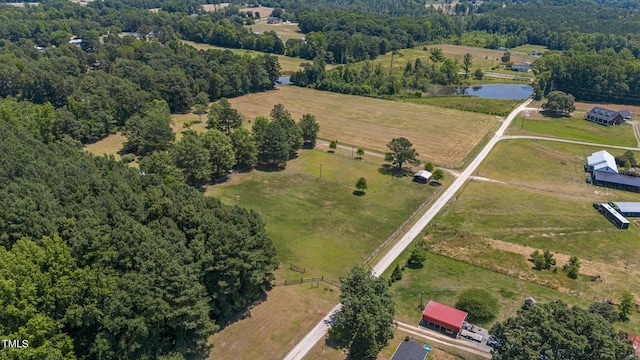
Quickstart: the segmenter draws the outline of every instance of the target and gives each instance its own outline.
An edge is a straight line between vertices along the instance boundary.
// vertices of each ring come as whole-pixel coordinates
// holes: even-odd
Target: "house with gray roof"
[[[603,186],[613,188],[630,191],[640,191],[640,177],[631,176],[619,173],[614,156],[604,150],[596,152],[587,158],[587,164],[584,165],[585,172],[590,173],[592,178],[592,184],[599,186]]]
[[[616,111],[603,108],[599,107],[595,107],[585,114],[585,119],[593,122],[607,126],[614,125],[619,125],[627,121],[631,120],[631,112],[628,110]]]
[[[392,356],[391,360],[423,360],[428,356],[428,351],[417,343],[413,341],[403,341],[398,347]]]

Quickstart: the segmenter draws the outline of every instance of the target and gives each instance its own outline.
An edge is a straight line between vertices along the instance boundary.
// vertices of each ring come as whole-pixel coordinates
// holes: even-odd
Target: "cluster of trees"
[[[573,279],[577,279],[581,265],[578,257],[576,256],[571,256],[568,263],[563,266],[563,270],[568,274],[566,275]]]
[[[598,302],[591,304],[589,308],[589,312],[600,315],[605,318],[608,322],[613,323],[619,321],[629,321],[629,316],[636,311],[636,303],[634,295],[630,291],[626,291],[621,295],[620,303],[616,306],[610,301]]]
[[[577,306],[571,307],[560,301],[550,303],[533,305],[526,310],[519,310],[517,315],[493,326],[490,332],[493,336],[496,342],[493,359],[497,360],[508,359],[576,359],[592,360],[604,358],[618,360],[635,358],[633,347],[625,332],[616,332],[610,322],[598,314],[593,313]]]
[[[401,75],[383,67],[382,64],[366,61],[362,63],[339,66],[332,70],[326,72],[324,60],[316,59],[313,64],[307,63],[303,64],[303,69],[292,74],[291,81],[294,85],[335,92],[359,95],[393,95],[405,91],[426,91],[434,84],[448,85],[460,83],[460,77],[458,73],[461,69],[468,73],[472,64],[472,59],[470,54],[465,55],[461,64],[457,61],[445,57],[441,48],[434,47],[429,50],[429,62],[418,58],[414,60],[408,60]]]
[[[540,270],[551,269],[551,267],[556,265],[556,260],[553,254],[549,250],[545,250],[541,253],[539,250],[535,250],[530,256],[530,260],[534,263],[535,269]]]
[[[543,57],[535,61],[533,65],[534,70],[537,74],[538,80],[536,92],[546,95],[555,90],[573,94],[577,100],[636,104],[640,102],[640,98],[637,94],[640,90],[640,66],[637,60],[637,55],[633,55],[628,49],[623,49],[617,52],[610,48],[604,49],[598,52],[575,46],[573,49],[563,54],[555,53],[545,53]]]
[[[140,169],[146,173],[156,174],[169,183],[179,179],[194,187],[199,187],[213,180],[226,177],[231,169],[245,170],[254,166],[257,161],[268,165],[285,166],[287,161],[295,157],[298,149],[304,146],[314,148],[319,128],[315,115],[304,114],[299,122],[295,123],[290,114],[281,104],[275,105],[271,113],[271,121],[263,117],[258,117],[254,122],[251,133],[242,126],[242,119],[236,110],[232,108],[227,99],[223,98],[218,102],[212,104],[209,110],[206,133],[198,133],[192,130],[185,131],[180,141],[173,145],[174,134],[169,126],[170,119],[166,110],[166,121],[144,121],[143,131],[139,133],[147,134],[145,138],[129,132],[125,148],[129,149],[140,140],[136,148],[145,150],[137,155],[148,155],[140,161]]]
[[[0,149],[3,155],[3,170],[0,176],[0,275],[2,279],[3,305],[0,309],[0,332],[4,338],[30,339],[28,349],[6,349],[10,358],[39,358],[52,357],[68,359],[134,358],[181,359],[204,358],[208,352],[208,336],[230,318],[264,295],[275,268],[275,249],[259,214],[239,207],[222,205],[219,200],[207,197],[178,180],[168,183],[154,173],[143,173],[109,157],[94,157],[82,151],[80,143],[67,137],[45,144],[40,138],[37,130],[22,122],[20,111],[3,105],[0,120]],[[31,112],[47,111],[47,106],[23,103]]]
[[[204,97],[206,101],[272,89],[275,81],[280,76],[280,67],[276,56],[242,57],[227,51],[211,50],[204,52],[174,41],[163,46],[156,42],[145,42],[129,37],[122,38],[116,35],[109,35],[100,46],[90,53],[69,44],[38,51],[26,43],[20,46],[6,41],[0,44],[0,98],[10,97],[41,104],[51,103],[52,109],[42,116],[47,117],[40,125],[43,137],[57,139],[66,134],[84,143],[96,141],[123,128],[134,132],[141,121],[163,107],[157,100],[164,100],[171,112],[185,112],[194,105],[198,96]]]
[[[386,279],[374,277],[370,270],[367,270],[360,266],[355,266],[341,282],[341,294],[340,299],[342,307],[336,314],[332,326],[329,331],[329,337],[339,347],[348,349],[350,359],[375,360],[381,349],[388,345],[389,340],[393,337],[393,327],[395,312],[395,306]]]
[[[561,91],[551,91],[547,96],[547,102],[542,105],[543,109],[554,114],[570,115],[575,109],[575,99],[572,94],[567,94]]]

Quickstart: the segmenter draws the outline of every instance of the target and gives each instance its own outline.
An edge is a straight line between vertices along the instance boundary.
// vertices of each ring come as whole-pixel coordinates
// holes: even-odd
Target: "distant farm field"
[[[359,146],[382,152],[388,151],[386,144],[394,137],[405,137],[412,142],[423,160],[442,165],[460,166],[469,155],[473,148],[482,141],[485,135],[499,123],[499,117],[431,106],[325,92],[292,86],[284,86],[275,91],[253,94],[231,99],[231,104],[247,119],[268,115],[275,104],[282,103],[297,121],[305,113],[315,114],[320,124],[320,138],[333,139],[352,145]]]
[[[210,186],[205,194],[220,198],[226,204],[238,205],[258,211],[263,217],[276,247],[278,260],[284,264],[293,264],[306,269],[305,276],[327,276],[336,279],[347,273],[352,266],[360,264],[381,244],[435,191],[436,187],[412,182],[410,177],[395,179],[378,173],[379,165],[367,163],[318,150],[301,150],[297,159],[288,162],[285,170],[278,172],[253,171],[248,173],[234,174],[227,183]],[[364,196],[353,195],[355,183],[359,177],[365,177],[369,187]],[[302,274],[287,274],[298,279]]]
[[[300,30],[297,23],[293,23],[269,24],[264,20],[260,20],[251,25],[245,25],[252,30],[261,34],[267,31],[275,31],[277,35],[281,37],[283,42],[285,42],[289,39],[299,39],[304,38],[304,34]]]
[[[471,71],[478,68],[484,71],[497,72],[511,75],[515,75],[524,79],[529,78],[533,75],[526,73],[519,73],[503,68],[491,70],[494,66],[502,64],[500,59],[503,55],[505,51],[468,46],[445,44],[435,44],[433,45],[421,46],[410,49],[403,49],[399,50],[398,55],[393,55],[393,70],[401,74],[409,60],[414,61],[419,58],[425,62],[431,63],[429,49],[434,48],[440,48],[446,57],[461,62],[464,55],[469,52],[472,56],[472,62]],[[516,64],[522,64],[525,62],[532,62],[536,58],[525,53],[512,53],[511,61]],[[392,54],[390,52],[386,54],[378,56],[373,62],[380,65],[387,70],[391,65]],[[487,78],[477,82],[490,83],[495,81],[493,79]],[[470,76],[469,81],[473,80]],[[505,78],[500,81],[504,82]]]
[[[492,115],[507,116],[511,111],[519,102],[515,100],[487,99],[483,99],[475,97],[465,96],[449,96],[445,97],[439,96],[438,97],[404,98],[401,100],[403,101],[420,104],[435,106],[444,108],[460,110],[487,114]]]
[[[296,71],[302,69],[301,64],[305,62],[311,62],[304,59],[291,57],[282,55],[272,54],[270,55],[276,56],[281,67],[281,71],[283,75],[287,75],[291,74]],[[183,41],[184,43],[194,47],[195,48],[201,50],[217,49],[218,50],[229,50],[237,54],[242,55],[247,54],[251,56],[260,56],[266,54],[262,52],[252,50],[227,48],[215,46],[207,44],[198,43],[191,41]]]
[[[605,126],[588,121],[583,119],[579,112],[571,118],[558,117],[560,118],[543,117],[535,111],[530,111],[528,117],[522,114],[513,121],[508,131],[508,135],[525,135],[548,136],[587,142],[620,146],[627,146],[631,147],[636,146],[637,141],[634,135],[632,126],[628,124],[624,124],[617,126]]]

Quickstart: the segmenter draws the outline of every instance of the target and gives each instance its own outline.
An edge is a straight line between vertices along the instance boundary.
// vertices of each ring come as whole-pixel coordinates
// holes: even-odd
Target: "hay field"
[[[297,121],[303,114],[310,113],[316,115],[320,128],[319,136],[326,139],[335,139],[346,144],[358,146],[382,152],[388,151],[386,144],[394,137],[405,137],[411,141],[420,155],[419,158],[439,165],[460,166],[475,146],[482,141],[483,137],[499,123],[499,117],[431,106],[325,92],[292,86],[284,86],[275,91],[253,94],[231,99],[230,103],[247,119],[253,119],[257,116],[268,116],[273,106],[281,102]]]
[[[239,11],[247,13],[248,12],[254,12],[252,13],[258,12],[260,16],[260,18],[264,18],[269,17],[272,12],[273,12],[274,8],[270,7],[261,6],[257,7],[251,7],[243,8],[239,9]]]
[[[283,42],[285,42],[289,39],[300,39],[304,37],[304,34],[300,31],[297,23],[267,24],[266,20],[258,20],[255,24],[251,25],[245,25],[252,30],[260,33],[264,33],[266,31],[275,31],[277,35],[281,37]]]
[[[289,75],[294,72],[302,69],[301,64],[309,61],[304,59],[286,56],[284,55],[270,54],[278,57],[278,61],[281,67],[281,71],[282,75]],[[215,46],[207,44],[197,43],[196,42],[183,40],[182,42],[191,46],[199,50],[207,50],[211,49],[222,50],[229,50],[237,54],[242,55],[247,54],[251,56],[260,56],[266,54],[262,52],[252,50],[240,49],[227,48]],[[331,68],[329,65],[327,68]]]

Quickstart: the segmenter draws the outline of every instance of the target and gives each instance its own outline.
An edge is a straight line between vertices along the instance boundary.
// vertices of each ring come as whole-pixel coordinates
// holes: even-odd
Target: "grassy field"
[[[410,98],[412,97],[403,98],[402,101],[445,108],[481,113],[492,115],[507,116],[519,102],[515,100],[484,99],[466,96],[451,96],[447,97],[434,97]]]
[[[252,30],[250,31],[255,31],[261,33],[268,31],[275,31],[277,35],[281,37],[283,42],[285,42],[289,39],[299,39],[304,38],[304,34],[300,31],[297,23],[293,23],[289,24],[285,23],[277,24],[267,24],[266,20],[258,20],[255,24],[251,25],[245,25]]]
[[[524,126],[522,122],[523,118],[522,115],[513,121],[508,132],[509,135],[525,135],[548,136],[595,143],[622,146],[636,146],[637,141],[633,133],[632,125],[627,124],[623,124],[619,126],[604,126],[583,119],[579,113],[569,118],[562,117],[558,118],[544,117],[535,111],[531,111],[528,116],[524,116]]]
[[[281,359],[305,336],[309,329],[324,317],[339,301],[339,291],[326,283],[320,283],[319,288],[311,288],[309,284],[305,284],[286,286],[277,286],[269,292],[266,300],[251,309],[249,316],[229,325],[220,332],[213,335],[209,340],[214,346],[208,358],[212,360],[259,359]]]
[[[402,74],[408,60],[414,61],[418,58],[431,64],[429,49],[437,47],[442,49],[444,55],[448,58],[461,61],[463,57],[466,53],[470,53],[473,57],[471,71],[478,68],[486,71],[502,73],[512,75],[517,75],[523,78],[530,78],[533,74],[523,73],[519,73],[506,69],[501,68],[492,70],[495,65],[501,64],[500,59],[504,53],[504,51],[483,48],[448,44],[434,44],[436,45],[421,46],[410,49],[403,49],[399,51],[399,55],[393,56],[393,71]],[[525,53],[512,53],[511,61],[516,64],[522,64],[525,62],[532,62],[536,58]],[[467,83],[509,83],[514,81],[504,79],[486,78],[482,80],[474,80],[471,76],[463,82]],[[381,64],[382,68],[389,69],[391,64],[392,54],[388,53],[377,57],[374,61],[375,64]]]
[[[296,71],[302,69],[300,65],[305,62],[311,62],[308,60],[297,58],[282,55],[272,54],[277,57],[280,64],[281,68],[282,75],[289,75]],[[183,42],[199,50],[207,50],[211,49],[224,50],[229,50],[237,54],[242,55],[247,54],[251,56],[260,56],[266,54],[262,52],[252,50],[240,49],[236,49],[213,46],[208,44],[196,43],[192,41],[188,41],[184,40]]]
[[[544,46],[539,45],[535,45],[525,44],[527,45],[522,45],[511,49],[509,50],[513,53],[523,53],[528,54],[532,52],[533,51],[538,51],[543,52],[548,50],[548,48]]]
[[[560,293],[550,288],[523,281],[516,278],[462,262],[444,256],[428,253],[423,268],[417,269],[405,268],[402,279],[394,283],[391,288],[395,300],[397,313],[396,318],[400,321],[412,324],[417,324],[421,317],[422,311],[419,307],[422,296],[424,305],[431,299],[454,307],[458,295],[463,291],[470,288],[481,288],[487,290],[497,299],[500,306],[500,311],[496,321],[502,321],[514,315],[521,306],[527,296],[533,296],[537,301],[545,302],[561,299],[571,304],[588,305],[588,301],[582,298]],[[404,263],[409,256],[408,251],[398,261]],[[495,321],[484,325],[490,327]]]
[[[640,276],[640,249],[637,245],[640,229],[634,226],[624,231],[619,230],[593,209],[590,203],[616,201],[640,201],[639,194],[586,185],[582,166],[587,156],[600,148],[540,141],[508,140],[499,143],[476,174],[489,179],[493,182],[472,182],[466,186],[453,204],[446,208],[429,231],[428,242],[432,252],[521,280],[559,290],[558,297],[577,292],[588,300],[609,298],[616,301],[624,290],[637,291],[636,279]],[[559,267],[567,261],[569,256],[577,255],[583,263],[579,280],[569,280],[561,270],[557,273],[532,271],[528,256],[534,249],[549,250],[555,254]],[[636,316],[631,323],[619,326],[636,331],[640,330],[640,320]],[[600,276],[599,281],[590,281],[594,276]],[[452,290],[451,286],[445,284],[441,288]],[[433,271],[428,271],[429,277],[434,278]],[[611,151],[615,156],[623,151]],[[446,295],[452,298],[456,295],[451,292]],[[476,277],[484,279],[489,275]]]
[[[403,136],[412,142],[423,160],[427,160],[442,165],[459,166],[486,134],[498,124],[499,117],[430,106],[325,92],[292,86],[284,86],[275,91],[253,94],[231,99],[232,106],[248,119],[268,115],[273,105],[281,102],[296,120],[306,113],[315,114],[320,125],[320,137],[327,139],[335,139],[359,146],[383,152],[388,151],[386,144],[393,138]]]
[[[113,155],[118,161],[121,156],[117,153],[121,150],[124,143],[127,139],[123,134],[119,132],[120,133],[112,134],[101,140],[91,144],[85,145],[85,150],[92,154],[99,156],[107,154]]]
[[[330,276],[336,279],[347,272],[353,265],[361,263],[433,192],[435,187],[412,182],[410,178],[393,179],[378,172],[378,165],[350,159],[318,150],[299,151],[299,158],[289,162],[283,172],[256,171],[234,175],[228,183],[209,187],[206,194],[221,198],[224,203],[235,204],[259,211],[266,221],[267,227],[275,243],[279,262],[287,264],[291,263],[306,268],[306,276]],[[360,177],[366,178],[369,188],[364,196],[353,195],[355,181]],[[300,277],[299,273],[292,273],[285,276]],[[322,166],[322,178],[320,178],[320,166]]]

